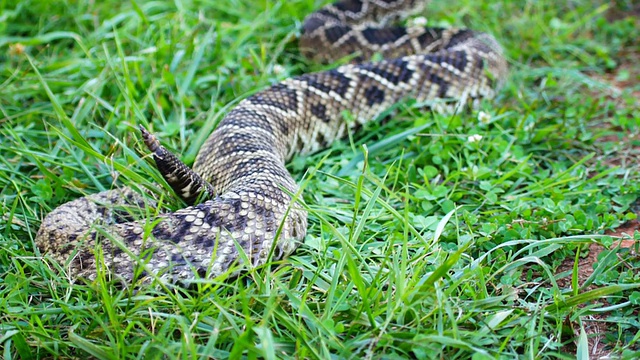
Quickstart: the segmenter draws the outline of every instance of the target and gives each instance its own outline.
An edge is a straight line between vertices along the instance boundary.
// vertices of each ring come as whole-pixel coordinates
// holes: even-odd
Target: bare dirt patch
[[[606,332],[610,330],[607,320],[608,314],[604,313],[602,314],[595,314],[581,319],[584,325],[585,331],[588,337],[590,353],[590,358],[595,359],[608,359],[610,354],[610,344],[603,340]],[[599,256],[603,251],[607,250],[604,246],[594,243],[589,246],[588,255],[584,258],[580,258],[578,262],[578,286],[582,285],[593,273]],[[606,234],[620,239],[612,244],[611,249],[619,248],[632,248],[637,242],[628,238],[633,236],[635,230],[640,229],[640,222],[634,220],[626,223],[614,230]],[[572,270],[574,265],[575,258],[567,258],[557,269],[558,273]],[[566,289],[571,288],[571,277],[565,277],[557,281],[560,288]],[[575,339],[579,337],[580,327],[576,324],[571,324],[575,332]],[[575,346],[569,346],[566,350],[571,353],[575,353]],[[584,291],[592,290],[598,287],[594,285],[590,285]],[[605,306],[610,305],[604,302],[600,305]]]

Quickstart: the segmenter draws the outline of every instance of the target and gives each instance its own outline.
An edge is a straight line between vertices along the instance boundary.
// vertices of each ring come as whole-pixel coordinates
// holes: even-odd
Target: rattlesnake
[[[233,269],[235,262],[255,266],[290,254],[305,237],[307,225],[307,213],[293,200],[299,188],[284,166],[293,155],[313,152],[344,136],[347,131],[375,118],[396,102],[409,98],[431,103],[434,110],[451,110],[474,99],[493,96],[507,74],[507,66],[499,45],[491,35],[468,30],[388,26],[391,21],[422,8],[424,2],[416,0],[344,0],[325,7],[307,17],[304,23],[300,42],[302,54],[319,61],[327,61],[351,54],[357,59],[364,60],[379,52],[385,60],[363,64],[350,63],[325,72],[313,73],[287,79],[243,100],[227,114],[199,151],[192,171],[164,148],[142,127],[143,139],[153,154],[158,168],[175,192],[192,206],[147,220],[134,220],[124,205],[137,209],[154,208],[158,205],[128,188],[116,189],[81,198],[62,205],[46,216],[36,237],[38,248],[66,266],[72,277],[94,278],[102,264],[125,282],[133,282],[136,273],[146,279],[156,277],[163,281],[184,281],[199,277],[214,277]],[[349,112],[354,121],[344,121],[344,112]]]

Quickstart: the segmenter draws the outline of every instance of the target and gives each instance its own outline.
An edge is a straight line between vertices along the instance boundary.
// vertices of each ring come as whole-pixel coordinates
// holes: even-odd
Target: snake
[[[341,65],[329,70],[290,77],[242,100],[226,114],[201,147],[191,168],[185,164],[144,127],[140,127],[141,134],[158,171],[186,206],[173,212],[162,212],[157,201],[128,187],[120,187],[79,198],[59,206],[45,216],[34,240],[40,252],[58,262],[71,279],[94,279],[101,273],[110,274],[126,284],[150,278],[169,283],[187,283],[196,279],[214,278],[248,268],[253,268],[287,257],[304,241],[307,229],[307,212],[300,200],[300,188],[285,166],[292,157],[316,152],[380,116],[399,102],[410,100],[425,104],[434,111],[447,112],[457,111],[463,106],[494,97],[508,76],[508,66],[499,42],[490,34],[462,28],[427,27],[417,21],[402,23],[408,16],[422,12],[427,1],[411,0],[343,0],[326,5],[306,17],[300,31],[300,53],[313,61],[328,63],[347,58]]]

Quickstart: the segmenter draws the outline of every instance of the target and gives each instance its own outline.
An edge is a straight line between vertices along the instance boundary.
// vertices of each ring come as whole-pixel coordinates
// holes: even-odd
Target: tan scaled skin
[[[305,21],[300,45],[303,54],[320,61],[329,61],[356,52],[356,59],[366,59],[375,53],[381,53],[386,59],[373,63],[343,65],[333,70],[289,78],[242,101],[225,117],[201,148],[191,171],[143,129],[143,137],[154,155],[158,168],[179,196],[190,202],[197,202],[204,191],[209,199],[177,211],[146,220],[132,221],[118,206],[144,207],[145,199],[128,189],[117,189],[73,201],[57,208],[44,219],[36,238],[39,248],[61,262],[68,264],[72,276],[93,278],[96,274],[96,259],[101,259],[110,271],[126,283],[133,281],[135,268],[143,275],[153,274],[162,281],[181,282],[200,277],[214,277],[229,271],[233,264],[248,259],[252,267],[287,255],[294,251],[306,234],[307,213],[291,199],[299,188],[284,166],[293,155],[317,151],[346,134],[349,127],[356,127],[377,117],[396,103],[405,99],[414,99],[422,103],[431,102],[435,111],[449,111],[480,98],[492,97],[507,75],[507,66],[500,47],[492,36],[467,30],[411,27],[384,27],[377,25],[416,11],[424,5],[424,0],[345,0],[325,7],[310,15]],[[349,112],[355,121],[348,124],[343,120],[343,112]]]

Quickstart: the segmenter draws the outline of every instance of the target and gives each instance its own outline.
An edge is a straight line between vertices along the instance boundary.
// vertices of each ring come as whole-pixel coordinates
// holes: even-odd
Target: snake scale
[[[427,28],[415,25],[406,27],[394,25],[394,21],[422,9],[425,2],[416,0],[346,0],[325,6],[305,19],[300,40],[301,53],[311,59],[326,62],[349,55],[366,62],[375,54],[382,54],[383,61],[344,64],[332,70],[289,78],[243,100],[227,114],[203,145],[191,170],[167,150],[145,129],[141,127],[142,136],[164,178],[190,206],[171,212],[134,221],[127,207],[152,213],[157,204],[128,188],[114,189],[74,200],[57,208],[45,217],[36,236],[36,243],[40,250],[64,265],[72,278],[94,278],[103,265],[125,283],[152,276],[167,282],[182,282],[201,277],[215,277],[236,268],[234,263],[257,266],[292,253],[305,236],[307,227],[307,213],[292,199],[299,187],[284,165],[295,154],[311,153],[327,146],[334,140],[343,137],[349,130],[377,117],[395,103],[409,98],[431,103],[434,110],[450,111],[458,104],[466,104],[475,99],[492,97],[507,75],[507,65],[499,45],[491,35],[464,29]],[[344,121],[344,112],[350,113],[354,121]]]

